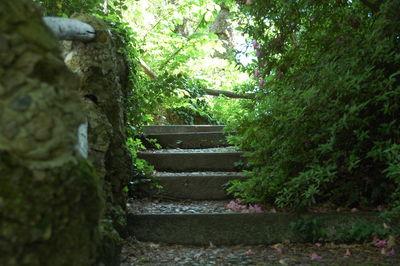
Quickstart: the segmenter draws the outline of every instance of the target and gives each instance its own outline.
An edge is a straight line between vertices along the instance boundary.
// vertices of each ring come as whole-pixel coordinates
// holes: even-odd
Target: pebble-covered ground
[[[213,201],[201,200],[197,201],[195,200],[176,200],[143,198],[141,199],[132,199],[128,201],[127,208],[129,212],[137,214],[141,213],[156,214],[173,214],[208,213],[220,213],[241,212],[245,212],[249,209],[242,209],[247,205],[241,204],[236,200],[227,200]],[[340,207],[334,207],[320,206],[309,210],[309,212],[346,212],[369,211],[373,211],[377,212],[382,210],[380,206],[376,207],[366,207],[359,210],[354,208],[353,209]],[[271,205],[262,205],[260,208],[260,212],[274,212],[285,211],[283,210],[277,210]]]
[[[215,246],[211,243],[206,247],[200,247],[139,242],[132,239],[128,239],[125,244],[123,250],[123,261],[122,266],[135,265],[246,265],[355,265],[384,265],[393,266],[400,265],[400,258],[399,254],[389,255],[380,253],[388,252],[380,248],[376,247],[370,243],[349,245],[328,243],[306,244],[296,244],[290,243],[267,246],[233,246],[229,247],[219,246]]]
[[[134,213],[161,214],[178,214],[201,213],[218,213],[231,212],[228,206],[229,201],[203,201],[181,200],[181,201],[149,199],[137,199],[139,200],[134,200],[128,203],[127,207],[130,213]]]
[[[174,149],[160,149],[148,150],[145,152],[158,153],[191,153],[195,152],[196,153],[209,153],[228,152],[234,152],[238,150],[236,148],[232,146],[228,146],[229,147],[204,148],[200,149],[182,149],[178,148]]]

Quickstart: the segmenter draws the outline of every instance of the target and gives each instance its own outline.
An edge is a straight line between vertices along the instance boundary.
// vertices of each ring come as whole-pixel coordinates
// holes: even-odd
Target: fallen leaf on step
[[[151,248],[158,248],[161,246],[158,244],[154,243],[150,243],[149,246]]]
[[[271,247],[275,249],[276,248],[283,248],[283,245],[280,243],[278,243],[271,246]]]
[[[387,246],[388,249],[395,247],[396,245],[396,240],[395,236],[391,235],[388,237]]]

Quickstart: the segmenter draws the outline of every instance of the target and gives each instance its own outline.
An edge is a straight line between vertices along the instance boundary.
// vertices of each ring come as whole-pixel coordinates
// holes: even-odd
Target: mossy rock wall
[[[81,99],[77,93],[79,81],[65,66],[58,47],[58,42],[44,25],[30,0],[14,0],[12,1],[0,1],[0,192],[0,265],[92,265],[95,261],[99,237],[99,222],[102,211],[102,192],[99,186],[99,180],[91,165],[85,158],[86,139],[84,134],[78,137],[78,128],[84,129],[86,120]]]
[[[65,62],[69,68],[80,77],[79,93],[85,100],[86,112],[89,124],[89,156],[96,166],[98,172],[110,186],[110,192],[106,197],[115,205],[125,206],[125,197],[122,190],[128,181],[132,171],[132,164],[129,152],[126,147],[126,109],[127,81],[126,66],[122,57],[117,51],[118,47],[109,27],[103,20],[89,15],[80,15],[73,17],[91,25],[96,29],[96,39],[88,43],[78,42],[64,42],[64,48]]]
[[[106,265],[119,265],[118,258],[115,254],[119,254],[122,242],[121,238],[126,234],[126,215],[125,211],[126,201],[123,189],[127,184],[132,174],[132,160],[126,146],[126,118],[128,86],[127,69],[123,56],[117,52],[119,42],[112,33],[112,29],[101,19],[88,15],[79,15],[74,18],[91,25],[96,29],[96,37],[93,41],[85,43],[81,42],[62,42],[66,66],[80,77],[79,92],[85,103],[84,111],[88,118],[89,132],[89,158],[95,166],[97,173],[102,180],[106,201],[106,214],[102,222],[103,244],[99,253],[105,255],[99,260]]]

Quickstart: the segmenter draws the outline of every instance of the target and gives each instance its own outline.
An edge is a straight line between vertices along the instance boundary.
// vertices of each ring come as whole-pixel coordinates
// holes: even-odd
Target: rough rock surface
[[[98,227],[102,206],[102,194],[99,188],[99,181],[92,168],[85,159],[85,150],[87,146],[85,135],[85,118],[82,112],[83,106],[76,91],[78,80],[65,66],[56,40],[45,26],[31,1],[23,0],[0,1],[0,233],[0,265],[91,265],[94,261],[99,234]]]
[[[125,145],[126,137],[126,119],[125,112],[126,108],[127,82],[126,66],[122,58],[117,52],[118,48],[110,29],[104,21],[95,17],[87,15],[79,15],[74,18],[92,25],[96,31],[96,39],[92,42],[87,43],[79,42],[72,42],[64,48],[65,62],[69,68],[80,77],[80,83],[79,92],[85,100],[86,111],[88,116],[89,128],[89,158],[93,161],[100,176],[110,183],[111,194],[107,195],[113,203],[124,206],[126,201],[121,192],[132,172],[131,159]]]
[[[105,256],[102,260],[107,265],[118,265],[118,254],[122,243],[121,236],[125,235],[126,217],[125,212],[126,200],[122,188],[127,184],[132,173],[132,159],[125,145],[126,139],[126,102],[128,90],[126,65],[122,56],[117,53],[118,43],[112,34],[110,29],[106,23],[100,19],[89,15],[79,15],[74,18],[92,25],[96,31],[96,40],[87,43],[79,42],[63,42],[65,62],[70,69],[80,77],[79,93],[85,100],[85,107],[84,111],[87,115],[89,131],[89,158],[93,163],[100,178],[104,181],[103,186],[106,198],[106,216],[103,222],[103,246],[99,252]]]

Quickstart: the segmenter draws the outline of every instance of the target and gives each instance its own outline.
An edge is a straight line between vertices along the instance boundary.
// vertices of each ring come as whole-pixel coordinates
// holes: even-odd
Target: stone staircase
[[[158,183],[164,187],[160,192],[152,192],[153,201],[138,204],[135,209],[131,207],[128,216],[128,231],[140,241],[196,245],[233,245],[244,244],[249,245],[270,244],[285,241],[299,242],[304,241],[302,236],[292,228],[291,222],[318,219],[321,226],[333,240],[337,231],[359,222],[377,223],[381,222],[376,214],[359,212],[351,213],[338,213],[334,212],[318,213],[292,213],[282,212],[244,213],[230,211],[226,206],[229,202],[229,198],[225,192],[225,184],[234,179],[244,180],[245,176],[239,171],[237,162],[242,159],[243,153],[228,146],[223,131],[223,126],[198,125],[194,126],[148,126],[143,129],[148,138],[155,138],[165,149],[140,152],[139,156],[155,166]],[[209,206],[209,212],[195,211],[205,205]]]
[[[147,126],[143,128],[147,138],[157,139],[158,144],[168,149],[154,150],[150,150],[139,153],[139,157],[144,159],[154,166],[157,171],[155,175],[159,184],[163,186],[163,190],[153,196],[165,198],[196,200],[222,200],[227,198],[224,187],[229,181],[236,179],[243,179],[244,175],[238,171],[237,162],[241,161],[242,152],[236,151],[231,147],[227,147],[228,145],[225,134],[223,132],[223,126],[199,125],[193,126]]]

